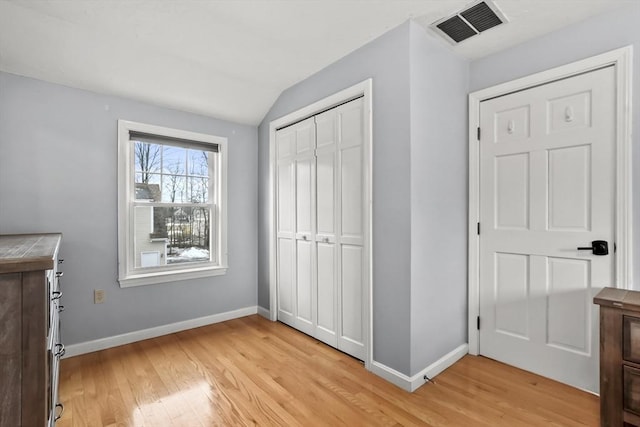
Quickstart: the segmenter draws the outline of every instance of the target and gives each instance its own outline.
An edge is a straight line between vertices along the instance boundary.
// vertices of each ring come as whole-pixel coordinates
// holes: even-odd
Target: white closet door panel
[[[294,187],[293,182],[293,163],[290,161],[279,162],[277,169],[278,169],[277,205],[278,213],[277,215],[278,233],[293,233],[293,219],[294,215],[293,208],[293,200],[294,196],[293,191]]]
[[[333,237],[335,234],[335,212],[336,208],[335,199],[335,152],[326,152],[328,153],[318,154],[317,161],[317,233],[326,237]]]
[[[360,358],[364,357],[362,306],[363,250],[361,246],[342,245],[341,256],[341,267],[342,271],[341,278],[341,324],[338,348],[348,353]]]
[[[341,233],[343,239],[347,238],[351,239],[348,243],[357,244],[363,244],[363,212],[362,208],[363,196],[362,155],[362,148],[358,146],[346,149],[341,151],[341,181],[340,185],[341,189]],[[343,242],[347,243],[344,239]]]
[[[283,130],[278,132],[276,138],[276,151],[277,159],[281,160],[291,156],[293,153],[293,146],[295,134],[290,130]]]
[[[307,334],[313,334],[313,319],[312,306],[313,284],[313,251],[312,242],[299,240],[297,241],[296,274],[296,313],[297,327]]]
[[[305,235],[308,239],[312,233],[313,219],[313,200],[314,196],[313,185],[313,170],[312,159],[305,159],[296,161],[296,213],[295,211],[297,225],[296,232],[298,236]]]
[[[294,240],[290,239],[278,239],[277,246],[277,268],[278,290],[278,318],[293,326],[294,320],[293,314],[294,310],[294,284],[293,269],[294,249],[293,244]]]
[[[338,107],[340,134],[340,147],[344,149],[345,148],[355,146],[361,146],[363,142],[364,129],[363,124],[363,99],[360,98]]]
[[[314,119],[310,118],[294,126],[295,131],[296,141],[295,146],[297,155],[311,153],[315,148],[315,126]]]
[[[336,112],[335,109],[321,114],[315,117],[316,125],[316,148],[335,147],[337,134],[336,131]]]
[[[317,338],[335,347],[337,345],[336,322],[336,306],[337,302],[336,287],[335,245],[328,243],[317,243],[317,321],[316,338]]]

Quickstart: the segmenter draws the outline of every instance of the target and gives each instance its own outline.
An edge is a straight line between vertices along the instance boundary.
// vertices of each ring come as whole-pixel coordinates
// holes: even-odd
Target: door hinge
[[[480,330],[480,316],[477,316],[477,330]]]
[[[477,140],[480,141],[481,137],[481,129],[479,126],[477,129]]]
[[[480,224],[478,221],[477,226],[477,235],[480,235]]]

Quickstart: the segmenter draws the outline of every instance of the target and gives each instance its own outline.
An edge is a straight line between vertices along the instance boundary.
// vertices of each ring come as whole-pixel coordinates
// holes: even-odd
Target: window
[[[226,233],[226,138],[119,120],[118,124],[119,132],[118,202],[119,266],[119,280],[121,287],[125,287],[224,274],[227,268]]]

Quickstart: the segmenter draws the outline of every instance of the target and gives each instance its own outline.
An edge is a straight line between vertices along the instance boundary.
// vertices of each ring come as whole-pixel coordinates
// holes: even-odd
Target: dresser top
[[[45,270],[53,268],[58,249],[62,235],[59,233],[49,233],[46,234],[0,235],[0,274],[26,271]]]
[[[634,311],[640,311],[640,292],[636,291],[613,288],[603,288],[594,298],[594,303],[602,306],[606,306],[624,309]]]

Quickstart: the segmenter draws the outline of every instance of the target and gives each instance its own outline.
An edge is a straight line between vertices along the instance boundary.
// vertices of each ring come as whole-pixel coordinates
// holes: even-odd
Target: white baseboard
[[[269,320],[270,320],[270,310],[268,309],[266,309],[260,306],[258,306],[257,309],[257,314]]]
[[[410,377],[387,366],[379,362],[373,361],[371,367],[372,372],[399,387],[409,392],[413,392],[421,386],[425,384],[424,375],[432,379],[459,360],[468,353],[468,344],[463,344],[442,357],[416,374]]]
[[[203,326],[217,323],[258,313],[258,306],[251,306],[244,308],[188,320],[123,334],[65,346],[65,358],[93,352],[148,339]]]

